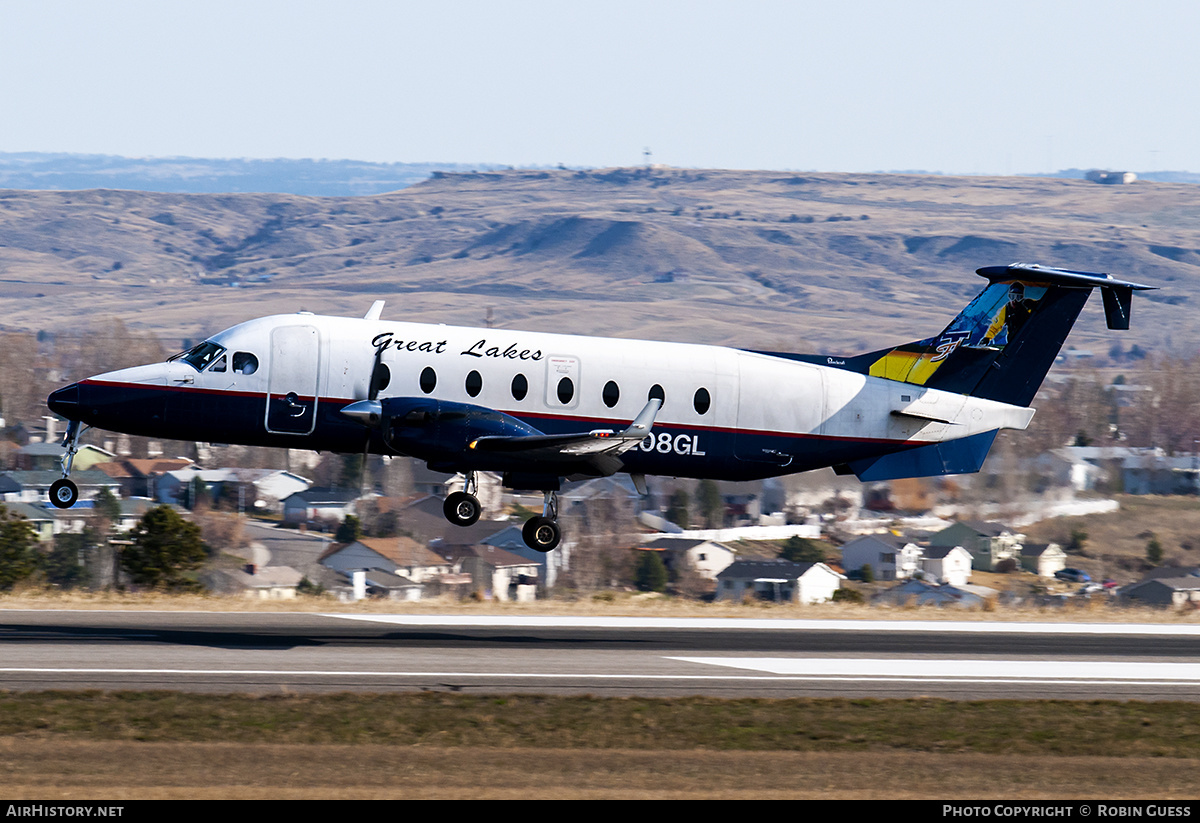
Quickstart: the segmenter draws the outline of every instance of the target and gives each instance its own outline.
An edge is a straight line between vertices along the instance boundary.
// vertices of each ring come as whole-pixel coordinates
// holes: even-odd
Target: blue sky
[[[939,0],[808,2],[567,1],[437,2],[222,0],[0,0],[0,152],[37,151],[153,156],[330,158],[378,161],[543,164],[595,167],[638,164],[648,147],[655,161],[675,166],[843,171],[915,170],[993,174],[1044,172],[1070,167],[1200,171],[1200,4],[1157,0],[946,2]]]

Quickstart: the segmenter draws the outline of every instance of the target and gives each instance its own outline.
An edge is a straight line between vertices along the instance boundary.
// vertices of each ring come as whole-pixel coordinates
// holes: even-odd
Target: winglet
[[[662,400],[655,398],[651,398],[643,409],[627,429],[618,436],[622,438],[643,438],[649,434],[653,426],[656,416],[662,405]]]
[[[386,301],[384,300],[375,300],[372,305],[364,317],[367,320],[379,320]]]

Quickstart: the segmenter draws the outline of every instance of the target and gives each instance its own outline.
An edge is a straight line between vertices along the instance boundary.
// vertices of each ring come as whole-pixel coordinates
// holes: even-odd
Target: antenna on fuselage
[[[375,300],[363,319],[370,320],[379,320],[386,301],[384,300]]]

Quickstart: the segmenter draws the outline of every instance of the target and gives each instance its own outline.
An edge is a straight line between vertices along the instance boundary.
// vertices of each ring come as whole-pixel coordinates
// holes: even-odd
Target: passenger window
[[[259,363],[257,357],[251,353],[243,352],[238,352],[233,355],[233,371],[240,374],[249,375],[253,374],[257,371]]]
[[[390,370],[387,365],[380,362],[374,368],[371,375],[371,382],[369,388],[369,393],[371,397],[377,397],[378,393],[387,388],[390,383]]]
[[[420,376],[419,383],[421,390],[426,394],[430,394],[435,389],[437,381],[436,373],[432,367],[426,367],[422,372]]]
[[[513,378],[511,386],[511,392],[514,399],[518,401],[523,400],[526,396],[528,392],[528,381],[524,375],[518,373]]]
[[[612,408],[616,406],[619,400],[620,395],[619,386],[613,381],[608,381],[603,388],[602,393],[602,399],[604,403],[608,408]]]
[[[694,396],[694,408],[698,414],[703,415],[709,410],[711,403],[711,398],[709,393],[706,388],[700,387],[696,392]]]
[[[467,376],[465,382],[465,388],[469,396],[475,397],[480,394],[482,387],[482,376],[478,371],[472,370]]]
[[[209,368],[208,371],[213,372],[225,372],[227,369],[227,361],[226,357],[223,353],[220,357],[215,360]]]
[[[656,384],[648,391],[648,400],[653,399],[657,399],[661,401],[665,404],[665,394],[661,385]]]
[[[557,386],[557,396],[560,402],[565,405],[570,403],[574,394],[574,390],[573,381],[568,377],[563,377],[559,382]]]

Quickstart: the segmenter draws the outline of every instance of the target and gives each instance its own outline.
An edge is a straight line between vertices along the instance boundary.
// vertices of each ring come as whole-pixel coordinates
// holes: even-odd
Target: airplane
[[[866,481],[977,472],[1000,429],[1026,429],[1034,414],[1029,405],[1093,289],[1100,288],[1109,329],[1128,329],[1132,291],[1153,288],[1098,274],[1019,263],[976,270],[988,283],[938,336],[851,357],[744,350],[726,347],[384,321],[378,300],[362,318],[319,316],[306,312],[256,318],[230,328],[165,361],[96,375],[52,392],[49,409],[68,420],[61,477],[50,489],[51,503],[63,509],[74,505],[79,491],[69,477],[81,433],[91,427],[158,438],[417,458],[434,471],[464,475],[464,488],[447,496],[443,513],[452,524],[468,527],[480,518],[476,473],[500,472],[505,488],[543,492],[543,512],[526,520],[522,538],[536,551],[549,552],[561,543],[556,497],[563,480],[627,473],[643,495],[646,475],[745,481],[829,467]]]

